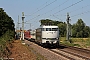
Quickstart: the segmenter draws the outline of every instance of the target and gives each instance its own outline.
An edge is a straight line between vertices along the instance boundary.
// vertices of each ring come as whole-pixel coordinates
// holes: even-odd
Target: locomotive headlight
[[[58,40],[60,38],[55,38]]]

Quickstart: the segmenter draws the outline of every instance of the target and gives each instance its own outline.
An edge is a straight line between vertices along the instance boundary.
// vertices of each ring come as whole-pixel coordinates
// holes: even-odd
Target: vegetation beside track
[[[6,12],[4,12],[3,8],[0,8],[0,59],[4,57],[8,57],[11,53],[8,47],[8,46],[11,47],[12,47],[11,41],[12,42],[14,40],[15,32],[14,24],[12,18],[7,15]]]
[[[86,48],[90,47],[90,38],[73,38],[69,39],[71,40],[71,44],[69,41],[67,41],[65,37],[61,37],[60,40],[60,44],[64,44],[69,46],[73,46],[77,47]]]
[[[13,58],[15,60],[38,60],[35,54],[33,54],[33,53],[30,49],[28,45],[24,44],[26,45],[22,44],[22,41],[20,40],[14,40],[13,44],[12,42],[13,48],[9,50],[13,53],[9,56],[9,58]]]

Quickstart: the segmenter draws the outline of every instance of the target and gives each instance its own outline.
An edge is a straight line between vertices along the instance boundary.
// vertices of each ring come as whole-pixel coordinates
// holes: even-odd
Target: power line
[[[90,5],[87,5],[78,9],[76,9],[68,13],[70,13],[75,12],[82,9],[89,7]]]
[[[61,4],[54,8],[47,12],[43,14],[42,15],[46,14],[54,10],[64,4],[70,0],[67,0],[65,1]]]
[[[50,3],[46,5],[40,9],[37,10],[37,11],[30,15],[30,16],[42,10],[48,6],[52,4],[58,0],[55,0]],[[46,1],[46,3],[47,3],[47,2]]]
[[[39,10],[39,8],[40,8],[48,3],[50,0],[47,1],[39,7],[34,10],[36,11],[35,12],[29,15],[25,15],[27,16],[31,16],[31,15],[36,13],[37,11],[35,10]]]
[[[33,13],[32,15],[40,11],[50,5],[57,1],[58,0],[55,0],[50,3],[46,5],[42,8]],[[38,17],[39,16],[41,15],[38,15],[29,20],[33,20],[33,19]],[[30,14],[29,16],[31,16]]]
[[[71,17],[75,17],[76,16],[85,14],[90,12],[90,11],[86,11],[81,13],[71,16]]]
[[[78,9],[76,9],[68,13],[72,13],[82,9],[84,9],[90,6],[90,5],[87,5]],[[86,12],[82,12],[82,13],[71,16],[72,17],[84,14],[90,12],[88,11]],[[58,19],[60,18],[56,17],[55,16],[55,15],[53,16]],[[62,15],[65,16],[67,15]],[[56,15],[58,16],[60,15]],[[51,16],[51,15],[50,14],[50,16]]]
[[[59,13],[60,12],[69,8],[83,1],[84,0],[81,0],[77,2],[73,4],[72,4],[69,6],[61,10],[60,10],[52,15],[47,16],[49,17],[54,15],[55,18],[55,14]],[[68,0],[63,3],[63,4],[67,2]],[[64,16],[66,16],[65,14]],[[61,3],[61,5],[62,5],[62,4]],[[59,4],[59,6],[60,6],[60,5]],[[51,9],[51,11],[52,11],[52,10]],[[45,12],[45,14],[46,14],[46,13]]]
[[[81,0],[77,2],[73,4],[72,4],[69,6],[61,10],[60,10],[52,15],[49,16],[52,16],[54,15],[55,18],[55,14],[56,14],[60,12],[69,8],[83,1],[84,0]],[[30,20],[34,19],[38,17],[47,13],[46,11],[46,13],[36,16],[31,19]],[[58,6],[54,8],[55,9],[56,8],[62,5],[63,4],[64,4],[70,0],[66,0],[65,2]],[[51,4],[51,3],[45,6],[46,7]],[[42,9],[38,10],[37,12],[41,10]],[[54,10],[52,8],[52,10],[50,10],[50,11]],[[43,6],[42,10],[44,8]],[[53,1],[54,2],[57,0]],[[64,14],[64,16],[65,16],[65,15]]]
[[[48,16],[49,17],[56,14],[69,8],[83,1],[84,0],[81,0],[77,2],[73,4],[72,4],[69,6],[61,10],[60,10],[57,12],[53,14]]]
[[[87,5],[78,9],[76,9],[72,11],[68,12],[71,13],[72,13],[82,9],[84,9],[90,6],[90,5]],[[67,15],[62,15],[65,16]],[[59,16],[58,14],[57,16]],[[82,14],[82,13],[81,12],[81,14]]]
[[[30,19],[31,20],[38,17],[48,13],[59,7],[69,1],[70,0],[67,0],[65,1],[61,4],[47,12],[40,15],[35,16],[34,18]],[[55,1],[56,1],[57,0],[55,0]],[[49,5],[49,4],[48,3],[48,5]],[[55,16],[54,15],[54,17],[55,17]]]
[[[63,9],[58,11],[59,12],[53,13],[56,14],[60,12],[69,8],[83,1],[84,0],[81,0],[77,2],[73,4],[72,4],[69,6]]]
[[[54,17],[60,20],[63,20],[59,18],[54,15],[51,15]]]

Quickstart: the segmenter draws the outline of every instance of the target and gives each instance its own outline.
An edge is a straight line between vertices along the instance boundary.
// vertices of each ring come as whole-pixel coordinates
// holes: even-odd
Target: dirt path
[[[15,40],[13,44],[12,42],[13,48],[10,50],[12,53],[13,54],[8,57],[14,60],[36,60],[36,56],[26,47],[28,46],[23,45],[20,40]]]

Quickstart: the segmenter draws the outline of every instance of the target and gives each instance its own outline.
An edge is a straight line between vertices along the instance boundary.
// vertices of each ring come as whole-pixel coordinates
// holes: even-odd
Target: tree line
[[[10,52],[8,48],[8,44],[12,44],[9,42],[12,42],[14,39],[15,34],[15,30],[14,26],[15,26],[12,18],[8,16],[8,14],[2,9],[4,8],[0,8],[0,57],[3,58],[3,56],[7,56],[11,53]]]
[[[14,26],[15,26],[13,21],[12,18],[7,15],[6,12],[4,12],[3,8],[0,8],[0,36],[4,35],[8,30],[10,33],[14,33],[12,35],[13,38],[14,36],[15,29]]]
[[[70,32],[71,32],[71,36],[75,38],[86,38],[90,36],[90,27],[86,25],[82,19],[78,19],[78,21],[74,24],[73,25],[69,24],[69,28],[71,29]],[[42,19],[41,21],[40,19],[41,25],[57,25],[59,27],[60,31],[60,36],[62,37],[66,37],[67,29],[66,30],[67,26],[67,23],[65,22],[53,20],[47,19]]]

